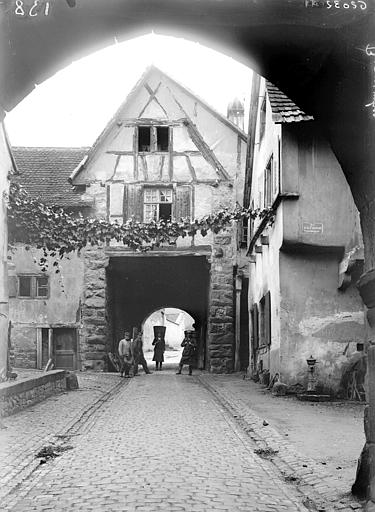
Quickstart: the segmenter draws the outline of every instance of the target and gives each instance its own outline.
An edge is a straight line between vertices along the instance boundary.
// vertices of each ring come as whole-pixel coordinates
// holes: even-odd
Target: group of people
[[[140,330],[133,341],[130,331],[125,331],[124,338],[120,340],[118,347],[118,351],[120,359],[120,371],[121,377],[129,378],[132,376],[138,376],[138,368],[141,364],[146,375],[152,373],[149,369],[143,351],[143,344],[142,333]],[[192,375],[192,370],[196,361],[197,343],[191,332],[186,331],[185,336],[181,344],[183,350],[177,373],[177,375],[181,375],[183,366],[187,365],[189,369],[189,375]],[[165,344],[164,337],[160,334],[157,334],[153,341],[154,351],[153,361],[155,362],[155,371],[161,371],[164,360]]]
[[[129,331],[125,331],[124,338],[120,340],[118,347],[118,351],[120,359],[120,371],[121,377],[130,378],[132,369],[132,376],[137,376],[139,364],[141,364],[146,374],[151,374],[144,356],[143,347],[142,332],[138,332],[134,340],[132,339]]]

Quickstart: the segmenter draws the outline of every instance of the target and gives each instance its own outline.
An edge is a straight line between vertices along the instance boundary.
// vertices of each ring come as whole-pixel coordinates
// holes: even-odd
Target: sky
[[[150,34],[122,43],[113,45],[74,62],[41,84],[6,116],[5,122],[11,144],[15,146],[87,146],[91,145],[148,66],[153,64],[185,86],[225,116],[228,103],[236,97],[244,100],[247,114],[252,72],[249,68],[226,56],[199,44],[178,38]]]

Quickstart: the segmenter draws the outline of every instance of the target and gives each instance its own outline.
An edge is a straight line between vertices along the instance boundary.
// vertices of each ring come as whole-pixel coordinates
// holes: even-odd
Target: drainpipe
[[[235,279],[235,294],[236,292],[235,303],[235,353],[234,368],[236,372],[240,372],[240,346],[241,324],[240,322],[241,318],[240,314],[241,312],[241,303],[242,281],[242,275],[237,275]]]

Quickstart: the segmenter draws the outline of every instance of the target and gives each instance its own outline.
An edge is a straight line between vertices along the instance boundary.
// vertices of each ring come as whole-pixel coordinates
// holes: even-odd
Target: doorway
[[[52,331],[53,348],[54,352],[55,366],[56,369],[76,370],[77,352],[77,333],[75,328],[54,328]]]

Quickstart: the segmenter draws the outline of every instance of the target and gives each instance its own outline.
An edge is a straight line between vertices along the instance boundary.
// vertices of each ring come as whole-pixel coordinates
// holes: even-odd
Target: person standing
[[[121,377],[130,378],[130,370],[132,366],[133,362],[133,358],[132,341],[131,336],[129,331],[124,331],[124,338],[120,340],[118,347],[118,351],[121,363],[121,367],[120,371],[121,373]]]
[[[161,372],[162,368],[162,364],[164,361],[165,341],[160,333],[158,333],[154,339],[152,345],[154,345],[154,352],[153,361],[155,361],[156,365],[156,371],[160,370]]]
[[[194,363],[195,363],[197,347],[197,342],[188,331],[185,331],[185,337],[180,345],[183,347],[183,350],[178,370],[175,375],[180,375],[182,371],[183,365],[188,365],[189,369],[189,375],[192,375],[192,371]]]
[[[138,368],[139,364],[141,364],[145,373],[145,374],[149,374],[153,373],[148,369],[147,363],[144,356],[143,350],[143,346],[142,331],[139,331],[133,343],[133,348],[134,366],[133,375],[135,376],[139,375],[138,372]]]

